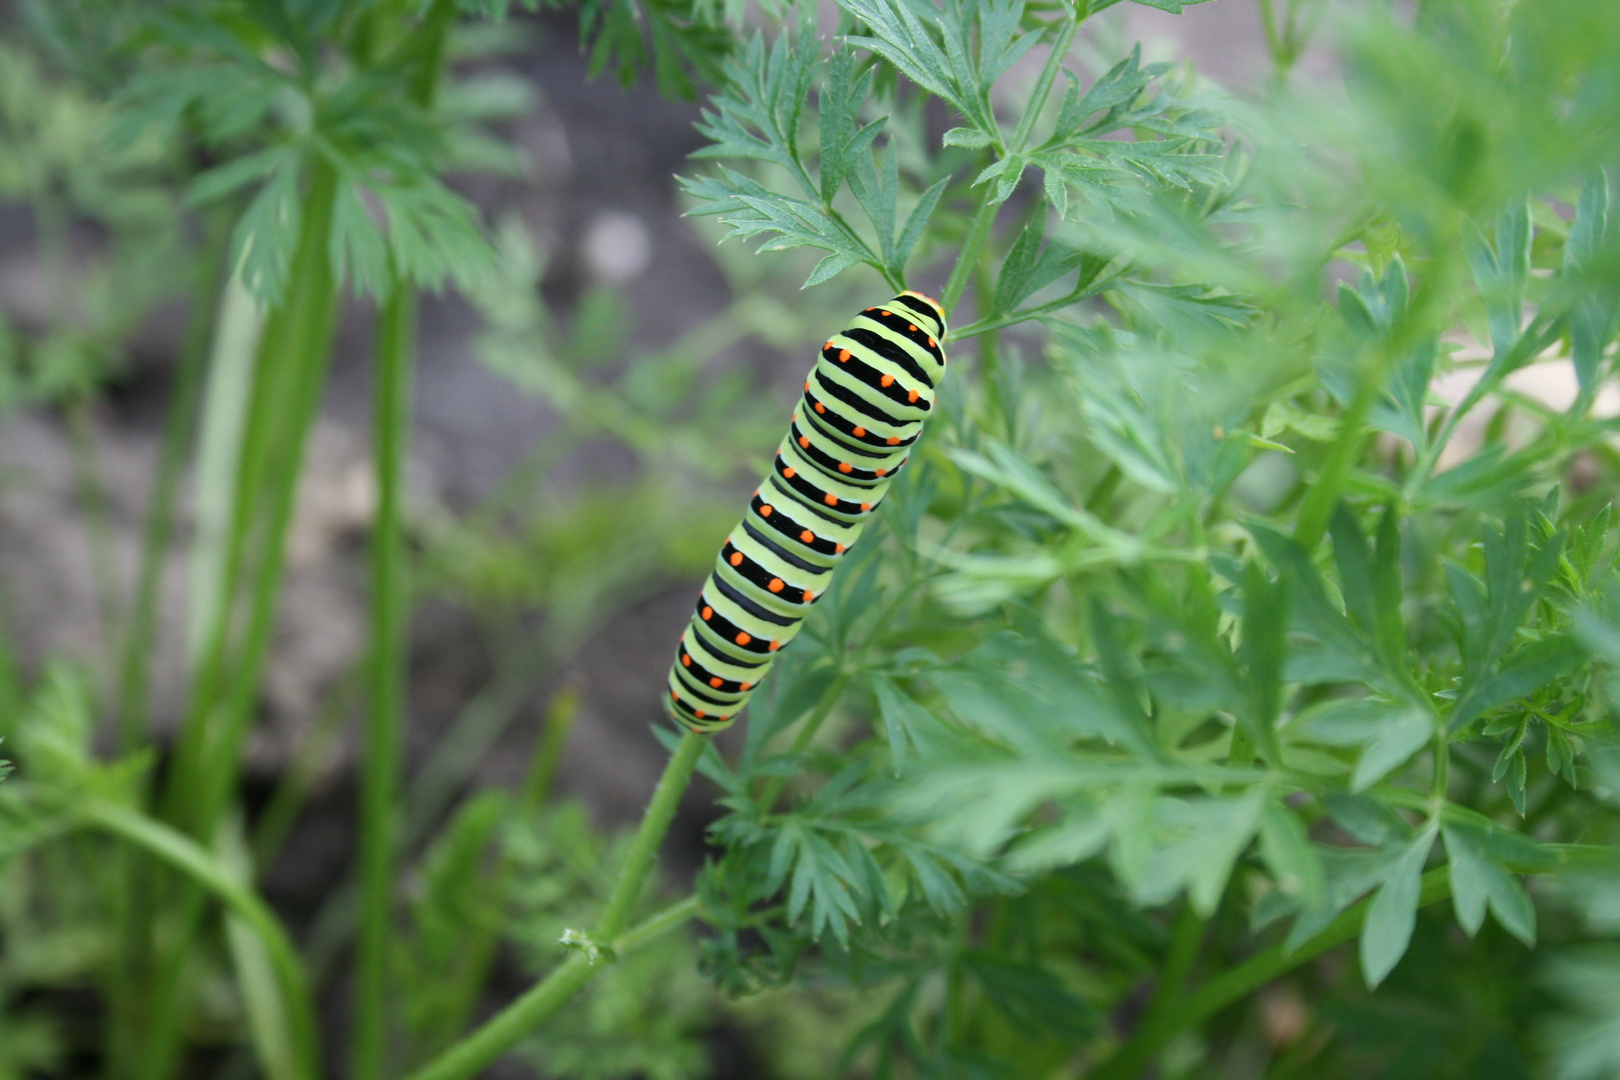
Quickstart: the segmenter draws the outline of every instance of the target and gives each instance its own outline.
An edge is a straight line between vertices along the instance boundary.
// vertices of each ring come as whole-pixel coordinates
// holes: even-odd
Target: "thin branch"
[[[626,926],[654,865],[654,860],[699,758],[710,742],[708,736],[687,732],[671,756],[641,822],[594,937],[605,946],[608,958],[619,957],[688,920],[698,912],[697,897],[689,897],[632,928]],[[407,1080],[469,1080],[569,1001],[592,979],[599,969],[592,956],[578,951],[489,1021],[410,1076]]]
[[[295,1074],[312,1080],[319,1075],[319,1049],[313,1002],[297,952],[276,916],[250,887],[238,879],[214,856],[190,838],[171,827],[128,808],[95,799],[83,808],[85,822],[140,848],[184,874],[243,920],[262,944],[274,971],[281,995]]]
[[[1128,1080],[1143,1075],[1146,1067],[1174,1035],[1191,1028],[1283,974],[1298,967],[1322,953],[1357,936],[1373,901],[1370,897],[1345,910],[1323,930],[1292,951],[1279,944],[1261,952],[1205,984],[1178,1005],[1145,1022],[1124,1046],[1089,1075],[1094,1080]],[[1448,869],[1442,866],[1423,875],[1418,907],[1428,906],[1451,895]]]

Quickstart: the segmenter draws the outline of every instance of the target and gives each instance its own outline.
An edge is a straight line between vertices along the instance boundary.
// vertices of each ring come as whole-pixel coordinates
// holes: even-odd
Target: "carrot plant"
[[[231,225],[211,272],[216,346],[178,390],[147,549],[163,551],[185,445],[199,429],[191,684],[173,744],[153,739],[140,667],[156,592],[144,575],[103,681],[60,663],[24,680],[0,652],[0,732],[17,771],[0,789],[7,888],[31,899],[0,910],[8,950],[49,901],[106,938],[83,968],[105,1022],[89,1046],[99,1072],[155,1078],[203,1069],[207,986],[227,971],[257,1070],[274,1077],[469,1079],[514,1049],[556,1076],[701,1076],[706,1068],[670,982],[695,965],[729,1001],[713,1008],[740,1026],[844,1012],[836,1057],[762,1062],[763,1076],[1610,1076],[1616,1068],[1614,849],[1620,764],[1612,723],[1620,649],[1611,392],[1620,303],[1620,241],[1608,217],[1620,142],[1620,9],[1591,2],[1259,3],[1271,68],[1241,97],[1127,41],[1115,2],[840,0],[836,15],[773,3],[745,30],[731,4],[589,3],[579,19],[596,70],[653,68],[667,94],[710,89],[685,196],[696,228],[760,244],[758,256],[722,248],[736,299],[685,339],[605,375],[583,370],[597,354],[629,352],[604,316],[562,330],[537,292],[541,258],[518,226],[488,229],[444,175],[501,158],[445,64],[467,6],[434,2],[180,5],[105,20],[112,145],[161,147],[170,187]],[[915,459],[729,741],[672,732],[645,703],[669,762],[634,833],[610,841],[552,798],[552,777],[578,702],[558,696],[520,792],[474,791],[436,828],[468,767],[508,724],[525,687],[522,651],[416,777],[401,774],[406,627],[417,594],[455,594],[506,635],[527,603],[556,616],[543,641],[520,644],[556,664],[633,593],[611,579],[702,572],[731,519],[717,488],[762,465],[788,405],[756,387],[696,378],[708,353],[749,337],[801,352],[873,298],[904,286],[932,292],[952,313],[951,370]],[[256,839],[241,813],[239,774],[281,588],[289,515],[344,290],[374,300],[374,520],[357,876],[299,942],[257,892],[254,861],[275,850],[306,789],[291,777]],[[482,509],[411,521],[404,496],[416,291],[449,284],[483,313],[482,360],[565,418]],[[534,482],[579,439],[606,434],[638,460],[633,497],[567,505]],[[654,864],[683,793],[700,772],[718,793],[709,859],[684,897],[657,883]],[[351,1028],[321,1025],[312,995],[352,940]],[[478,1008],[505,940],[537,978],[490,1016]],[[70,57],[103,41],[65,16],[39,16],[35,31]],[[97,716],[123,719],[118,754],[90,753]],[[5,1025],[25,1015],[24,987],[0,968]],[[24,1042],[0,1040],[0,1069],[37,1068]],[[1299,72],[1312,46],[1336,73],[1313,82]]]

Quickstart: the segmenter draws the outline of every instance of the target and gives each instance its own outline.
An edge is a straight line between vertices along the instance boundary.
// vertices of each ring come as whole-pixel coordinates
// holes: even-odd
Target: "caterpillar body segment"
[[[895,476],[905,464],[929,414],[947,362],[942,346],[947,330],[943,309],[931,298],[909,291],[863,311],[823,345],[769,472],[751,498],[742,520],[728,535],[679,644],[667,681],[665,710],[681,727],[704,733],[722,730],[734,720],[781,650],[796,636],[810,607],[826,590],[838,563],[855,542]]]

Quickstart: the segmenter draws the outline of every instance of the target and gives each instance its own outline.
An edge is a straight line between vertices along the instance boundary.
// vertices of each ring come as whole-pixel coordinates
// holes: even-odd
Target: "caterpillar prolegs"
[[[697,732],[715,732],[730,724],[775,660],[776,653],[793,639],[814,600],[825,591],[842,556],[850,549],[906,459],[930,412],[946,360],[941,346],[947,329],[942,306],[926,296],[908,291],[858,314],[848,327],[828,340],[804,384],[803,396],[769,472],[753,495],[743,519],[728,536],[680,642],[668,679],[667,711],[678,724]]]

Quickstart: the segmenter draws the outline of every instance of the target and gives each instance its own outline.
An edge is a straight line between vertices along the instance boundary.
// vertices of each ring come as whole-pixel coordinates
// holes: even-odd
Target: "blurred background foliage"
[[[490,1074],[571,1077],[1608,1077],[1620,1073],[1615,671],[1620,662],[1615,496],[1620,243],[1610,210],[1620,153],[1620,9],[1602,0],[1427,0],[1411,5],[1262,0],[1246,7],[1265,65],[1230,88],[1137,41],[1129,5],[963,0],[841,0],[838,8],[615,0],[514,11],[496,0],[222,0],[205,4],[18,0],[0,20],[0,205],[38,286],[0,314],[0,423],[59,428],[70,465],[71,540],[97,616],[80,649],[52,649],[18,562],[0,584],[0,872],[0,1077],[470,1077],[473,1045],[509,1051]],[[634,900],[638,927],[597,941],[590,929],[623,882],[640,885],[629,834],[572,795],[645,777],[669,735],[656,696],[686,604],[780,431],[808,347],[888,288],[938,294],[952,311],[952,373],[915,460],[739,728],[703,750],[681,850]],[[521,63],[562,31],[588,74],[702,102],[679,206],[713,263],[661,269],[661,294],[713,274],[715,303],[650,308],[624,272],[578,276],[499,192],[541,182],[522,124],[547,107]],[[274,720],[282,634],[323,642],[298,597],[312,486],[343,472],[322,441],[323,399],[350,394],[369,418],[354,536],[326,554],[357,629],[267,769],[253,755]],[[461,327],[453,352],[534,427],[470,497],[425,480],[411,403],[440,323]],[[569,953],[592,958],[582,995],[503,1035],[490,1013],[570,969]],[[153,363],[163,372],[137,483],[112,423]],[[418,680],[451,642],[479,653],[449,692]],[[605,767],[574,777],[590,724],[624,729]],[[581,685],[596,663],[633,703],[606,716]],[[0,460],[6,496],[27,497],[38,468]],[[180,326],[150,358],[153,320]],[[182,654],[166,696],[162,651]],[[481,413],[462,430],[505,438]]]

